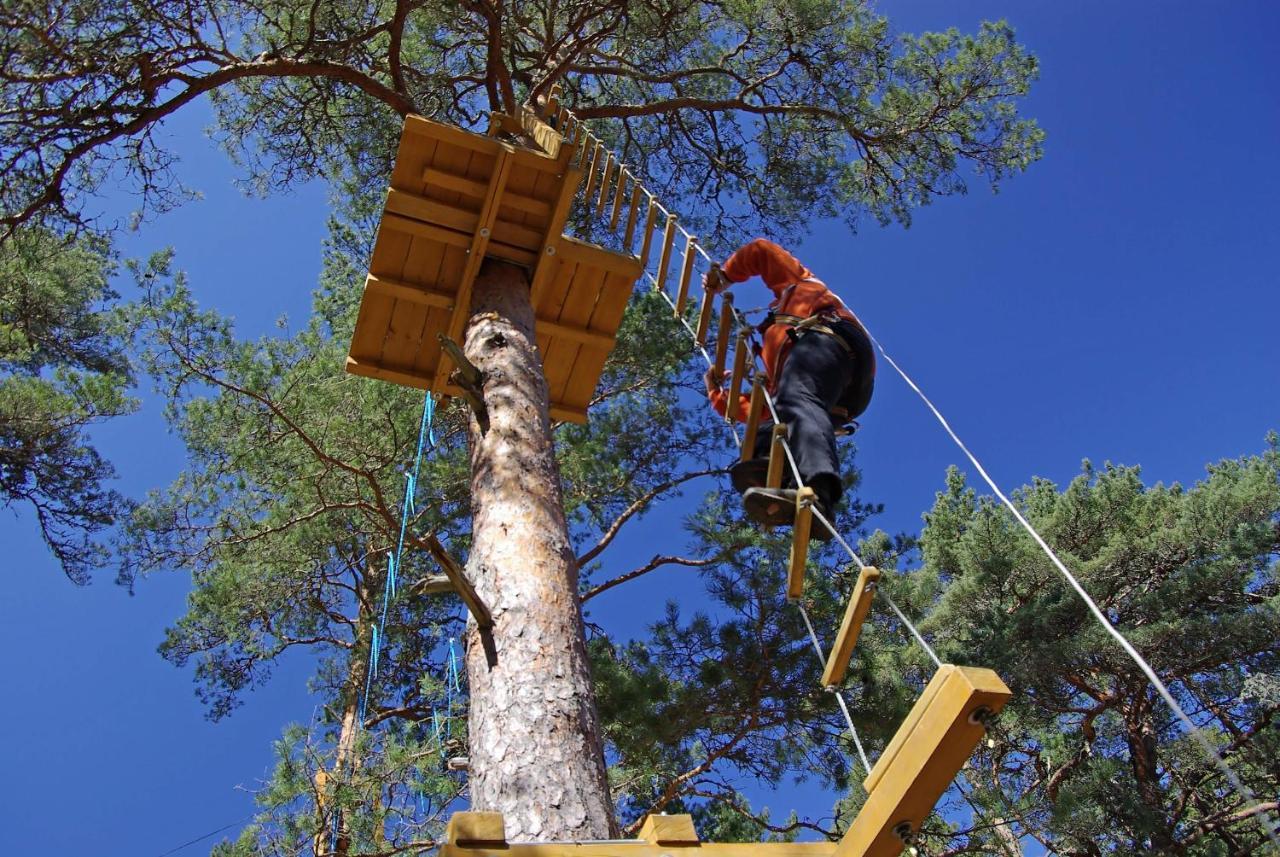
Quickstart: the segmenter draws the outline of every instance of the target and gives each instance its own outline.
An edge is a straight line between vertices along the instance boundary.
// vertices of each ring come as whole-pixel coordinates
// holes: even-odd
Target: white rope
[[[1252,790],[1243,782],[1177,702],[1167,687],[1147,661],[1111,622],[1075,576],[1005,494],[974,455],[962,441],[933,403],[887,352],[877,339],[867,333],[879,351],[908,385],[920,398],[998,498],[1033,539],[1086,605],[1095,618],[1135,663],[1206,754],[1241,796],[1256,804],[1258,799]],[[1280,852],[1280,836],[1269,813],[1259,808],[1258,813],[1265,831],[1275,848]]]
[[[869,775],[872,769],[843,696],[837,688],[832,688],[846,720],[849,730],[862,763]],[[816,655],[821,663],[825,665],[825,658],[821,645],[809,616],[802,602],[797,600],[796,604],[805,624]]]

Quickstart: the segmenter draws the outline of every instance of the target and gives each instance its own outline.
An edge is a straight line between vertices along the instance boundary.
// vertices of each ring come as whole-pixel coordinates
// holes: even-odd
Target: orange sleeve
[[[721,389],[709,393],[708,397],[714,410],[723,417],[726,413],[727,407],[727,402],[729,395],[727,391]],[[742,423],[746,422],[749,414],[750,400],[749,396],[739,393],[739,400],[735,420]]]
[[[740,248],[723,264],[721,269],[726,278],[733,283],[743,282],[753,276],[760,276],[768,287],[776,294],[780,294],[786,286],[812,276],[812,272],[782,247],[764,238],[757,238]]]

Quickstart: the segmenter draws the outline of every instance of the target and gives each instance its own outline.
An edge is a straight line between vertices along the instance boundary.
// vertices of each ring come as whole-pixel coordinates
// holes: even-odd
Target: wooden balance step
[[[634,256],[613,252],[561,234],[583,172],[569,163],[574,152],[554,130],[525,114],[521,125],[543,150],[525,148],[413,115],[406,118],[347,363],[348,372],[449,395],[460,392],[448,381],[452,363],[439,345],[438,334],[460,342],[470,307],[471,290],[484,257],[498,258],[530,269],[538,345],[547,375],[552,418],[585,423],[587,410],[642,266]]]

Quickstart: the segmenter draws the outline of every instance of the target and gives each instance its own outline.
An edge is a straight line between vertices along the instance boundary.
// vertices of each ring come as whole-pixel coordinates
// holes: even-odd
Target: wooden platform
[[[348,372],[449,395],[459,392],[447,382],[452,367],[437,341],[441,333],[460,343],[470,308],[472,286],[484,257],[502,259],[530,269],[538,345],[546,373],[553,419],[582,422],[641,268],[638,258],[606,250],[562,234],[582,171],[569,165],[573,153],[550,128],[526,115],[522,122],[541,149],[526,148],[415,116],[406,119],[347,362]]]

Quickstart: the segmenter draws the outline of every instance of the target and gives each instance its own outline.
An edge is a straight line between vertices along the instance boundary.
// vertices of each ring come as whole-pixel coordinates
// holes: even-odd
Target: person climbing
[[[803,483],[814,490],[819,510],[829,519],[844,492],[834,434],[865,411],[873,394],[875,359],[870,338],[854,313],[820,280],[787,250],[765,238],[757,238],[738,249],[717,269],[714,265],[703,279],[704,289],[714,295],[758,275],[775,296],[760,327],[766,388],[773,395],[778,417],[788,428],[787,438]],[[764,425],[758,432],[753,456],[730,469],[733,485],[743,496],[745,511],[755,521],[768,526],[794,523],[797,491],[790,474],[780,489],[765,487],[771,433]],[[714,367],[704,377],[708,397],[717,414],[726,415],[731,404],[723,383],[730,373],[725,370],[719,378]],[[734,420],[746,422],[750,397],[740,394],[733,411]],[[825,527],[814,525],[811,538],[825,540],[831,536]]]

